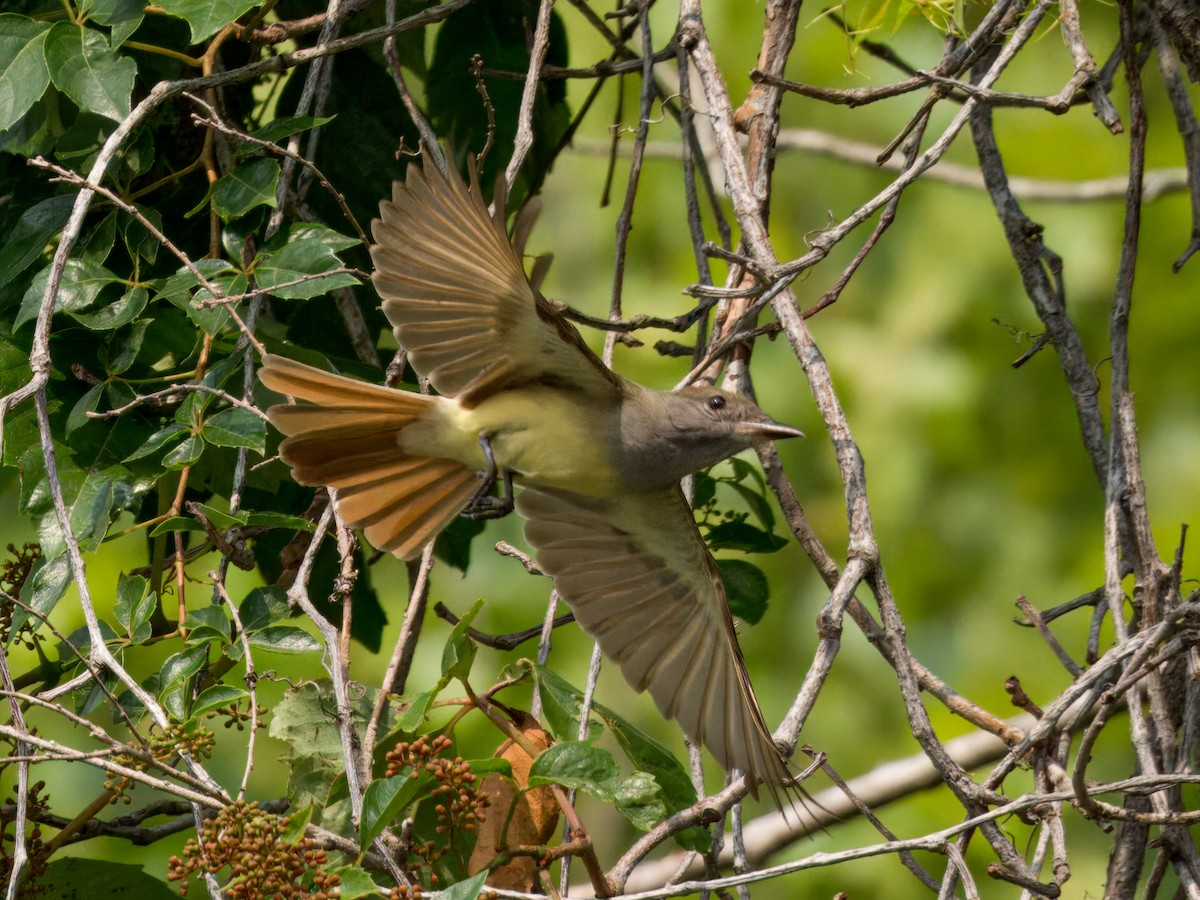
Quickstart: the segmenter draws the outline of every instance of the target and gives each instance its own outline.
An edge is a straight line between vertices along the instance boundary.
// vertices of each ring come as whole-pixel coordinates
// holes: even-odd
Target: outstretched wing
[[[690,738],[701,741],[727,769],[736,767],[748,773],[755,782],[765,782],[778,800],[777,787],[789,783],[791,775],[765,724],[739,648],[719,573],[679,489],[596,499],[562,491],[526,486],[517,498],[517,510],[527,519],[526,536],[537,550],[537,560],[570,605],[579,624],[596,639],[605,655],[619,664],[627,680],[637,691],[648,690],[662,714],[676,719]]]
[[[572,387],[586,394],[612,395],[623,383],[586,346],[575,328],[555,313],[530,285],[520,261],[502,227],[486,210],[474,173],[470,189],[454,169],[444,176],[426,153],[424,166],[409,165],[405,181],[394,184],[392,200],[380,203],[380,219],[372,221],[374,284],[383,301],[383,309],[416,371],[428,378],[441,395],[456,397],[463,406],[472,406],[499,390],[535,383]]]

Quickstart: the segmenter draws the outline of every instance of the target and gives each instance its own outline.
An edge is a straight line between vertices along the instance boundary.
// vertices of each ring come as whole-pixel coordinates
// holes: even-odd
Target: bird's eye
[[[707,403],[710,409],[715,410],[720,410],[724,408],[726,404],[726,398],[720,395],[716,395],[709,397]]]

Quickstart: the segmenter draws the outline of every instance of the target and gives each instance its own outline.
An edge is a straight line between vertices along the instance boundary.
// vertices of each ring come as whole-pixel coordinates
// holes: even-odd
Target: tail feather
[[[274,406],[267,413],[274,426],[286,436],[279,453],[299,483],[331,486],[338,490],[338,510],[350,526],[363,528],[372,545],[407,559],[415,555],[462,510],[477,489],[478,481],[472,469],[454,460],[405,455],[399,448],[399,433],[428,414],[435,399],[356,381],[274,356],[266,356],[259,378],[270,389],[305,400],[310,404]]]
[[[371,545],[406,559],[413,557],[455,518],[477,490],[479,480],[465,466],[448,460],[410,458],[419,464],[403,477],[392,477],[383,482],[339,491],[339,508],[346,519],[362,527]]]
[[[374,385],[326,372],[277,355],[270,354],[264,357],[264,364],[258,373],[262,383],[272,390],[321,405],[336,408],[351,406],[392,412],[407,400],[411,409],[428,402],[427,398],[395,390],[381,385]]]

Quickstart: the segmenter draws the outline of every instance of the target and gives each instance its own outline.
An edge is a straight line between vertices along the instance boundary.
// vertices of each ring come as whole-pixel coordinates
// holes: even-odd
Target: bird
[[[298,483],[335,488],[338,513],[376,548],[410,560],[461,512],[500,512],[492,483],[501,477],[539,562],[579,623],[637,691],[648,691],[662,715],[676,720],[690,740],[702,743],[725,769],[746,772],[753,795],[766,783],[774,799],[792,783],[787,760],[773,740],[752,687],[718,567],[704,541],[680,485],[682,478],[763,442],[801,436],[803,432],[774,420],[747,398],[703,383],[672,391],[653,390],[615,373],[590,350],[576,328],[534,287],[505,228],[502,201],[489,213],[473,167],[468,182],[451,163],[443,173],[426,152],[424,165],[411,164],[372,224],[372,281],[408,362],[438,393],[424,394],[359,381],[268,353],[258,375],[268,389],[303,402],[271,406],[266,416],[284,437],[278,451]]]

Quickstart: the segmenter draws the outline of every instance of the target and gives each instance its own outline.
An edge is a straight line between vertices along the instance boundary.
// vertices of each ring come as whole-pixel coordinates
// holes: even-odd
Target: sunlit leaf
[[[40,626],[42,617],[48,616],[67,589],[71,582],[72,574],[68,556],[64,553],[48,560],[44,557],[36,565],[31,575],[26,581],[20,593],[21,606],[14,610],[10,634],[15,634],[27,622],[31,619],[31,613],[22,607],[29,607],[32,612],[38,614],[32,617]]]
[[[341,267],[342,263],[324,240],[309,237],[288,243],[285,247],[265,258],[256,269],[259,285],[275,296],[285,299],[307,299],[327,293],[335,288],[355,285],[359,283],[358,279],[347,273],[339,273],[316,277]]]
[[[249,691],[243,688],[225,684],[218,684],[205,689],[195,700],[192,707],[192,717],[195,718],[220,708],[228,707],[238,703],[249,696]]]
[[[45,53],[50,77],[56,86],[83,110],[117,121],[128,117],[136,65],[133,59],[115,54],[104,37],[98,30],[66,22],[57,22],[46,37]]]
[[[200,43],[228,24],[259,4],[253,0],[160,0],[159,5],[167,12],[186,20],[191,31],[191,43]]]
[[[424,770],[418,769],[388,778],[378,779],[369,784],[364,794],[360,830],[360,842],[363,847],[367,846],[394,820],[406,809],[427,794],[437,783],[433,776]]]
[[[115,274],[98,264],[84,259],[75,258],[67,260],[56,296],[56,311],[77,311],[85,309],[95,301],[103,288],[120,280]],[[48,266],[36,275],[25,294],[13,325],[14,330],[37,317],[41,307],[50,272]]]
[[[321,643],[309,633],[295,626],[269,626],[249,634],[248,639],[250,644],[259,649],[288,654],[314,652],[320,652]]]
[[[583,789],[595,792],[603,784],[616,777],[619,771],[615,760],[609,752],[583,741],[565,741],[554,744],[536,758],[531,768],[529,781],[530,785],[557,784],[570,788]]]
[[[19,120],[45,92],[50,80],[45,51],[45,44],[50,28],[46,23],[34,21],[22,15],[6,13],[0,15],[0,131],[6,130]],[[3,259],[0,255],[0,284],[5,283]]]

